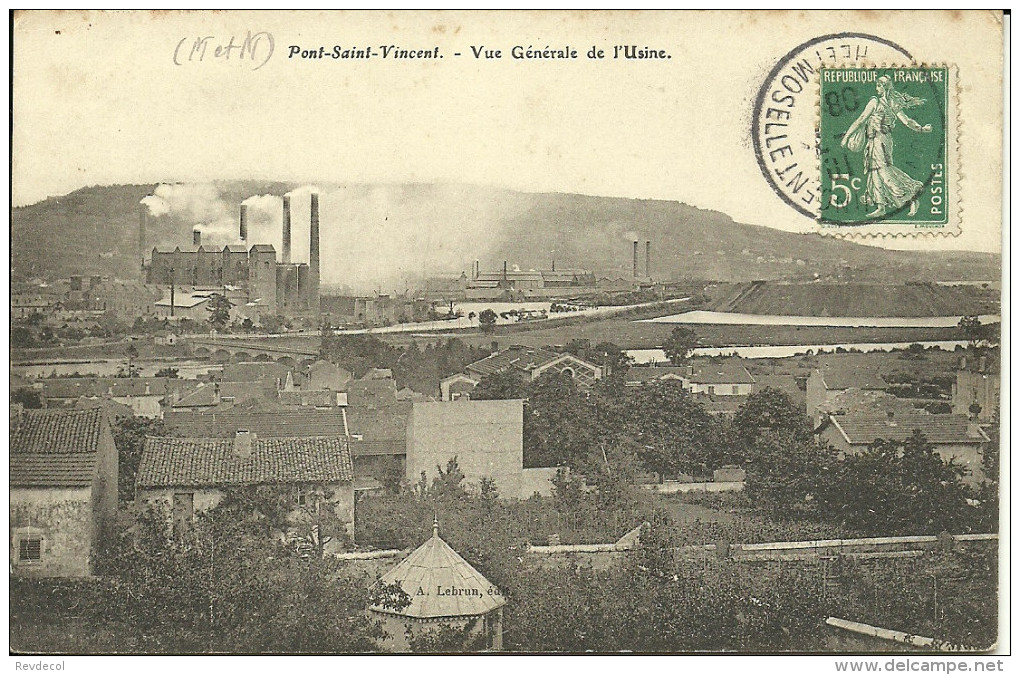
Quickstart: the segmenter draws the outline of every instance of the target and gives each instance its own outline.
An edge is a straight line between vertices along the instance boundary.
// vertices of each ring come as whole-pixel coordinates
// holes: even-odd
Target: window
[[[715,386],[713,385],[709,385],[707,389],[708,389],[708,394],[710,395],[714,395],[715,393]]]
[[[738,385],[734,385],[733,384],[731,393],[734,395],[736,395],[739,393],[738,390],[739,389]]]
[[[19,562],[40,562],[42,551],[42,537],[36,536],[29,536],[19,539]]]

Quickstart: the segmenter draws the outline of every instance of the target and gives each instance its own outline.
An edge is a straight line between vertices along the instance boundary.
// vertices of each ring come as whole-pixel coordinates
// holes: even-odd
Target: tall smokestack
[[[651,250],[651,242],[646,240],[645,261],[645,275],[651,280],[651,270],[650,266]]]
[[[193,230],[193,245],[197,247],[201,245],[201,240],[202,236],[201,231],[196,229],[197,230]]]
[[[633,241],[633,276],[635,279],[638,278],[638,265],[639,245],[639,241]]]
[[[475,260],[473,264],[473,279],[477,279],[480,275],[480,260]]]
[[[283,198],[282,243],[282,263],[291,263],[291,203],[290,196],[284,194]]]
[[[309,287],[310,309],[314,314],[318,315],[319,304],[320,264],[319,255],[319,197],[318,193],[312,193],[310,207],[310,230],[309,253]]]
[[[141,204],[139,214],[139,223],[138,242],[139,250],[138,254],[140,259],[144,264],[144,260],[146,252],[146,236],[147,214],[147,206]]]
[[[551,271],[554,272],[555,272],[555,259],[552,260]]]
[[[503,271],[502,275],[504,283],[506,280],[507,282],[507,261],[504,261],[503,266]]]
[[[247,205],[242,203],[240,206],[239,233],[239,237],[242,242],[247,242]]]

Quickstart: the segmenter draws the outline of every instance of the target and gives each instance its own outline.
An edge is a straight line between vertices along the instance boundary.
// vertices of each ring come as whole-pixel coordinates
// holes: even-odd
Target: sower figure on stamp
[[[931,125],[921,125],[905,114],[904,110],[922,105],[926,100],[896,92],[888,75],[877,78],[877,96],[871,98],[860,116],[849,128],[842,138],[841,145],[855,152],[864,150],[864,169],[866,173],[866,188],[861,197],[862,204],[876,207],[868,216],[874,218],[898,209],[910,201],[910,215],[914,215],[918,208],[916,196],[924,185],[893,165],[893,140],[892,133],[897,119],[907,128],[920,133],[931,133]]]

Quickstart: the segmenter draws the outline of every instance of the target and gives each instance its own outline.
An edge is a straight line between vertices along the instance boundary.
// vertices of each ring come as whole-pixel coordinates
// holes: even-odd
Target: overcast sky
[[[963,236],[940,247],[998,251],[1001,231],[1001,29],[994,14],[805,14],[511,13],[503,14],[381,13],[364,14],[176,13],[21,13],[15,31],[13,200],[19,206],[89,185],[250,178],[303,182],[462,182],[527,190],[675,200],[726,212],[738,221],[808,232],[813,224],[777,198],[761,175],[750,142],[751,107],[766,74],[792,48],[818,35],[843,31],[864,31],[901,44],[922,61],[956,64],[960,71]],[[391,45],[417,49],[439,48],[446,58],[432,61],[287,59],[291,44],[308,49]],[[215,45],[242,40],[247,32],[268,31],[275,51],[264,67],[211,55]],[[665,49],[670,60],[587,60],[586,51],[594,45],[609,50],[618,43]],[[510,59],[512,46],[577,49],[580,58],[569,61]],[[191,44],[199,36],[212,36],[204,61],[188,61]],[[474,59],[471,45],[503,51],[501,60]]]

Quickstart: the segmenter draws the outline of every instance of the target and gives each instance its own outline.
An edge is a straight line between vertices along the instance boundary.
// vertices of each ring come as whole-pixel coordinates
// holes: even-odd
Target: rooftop
[[[15,487],[88,487],[95,473],[100,439],[104,422],[104,412],[100,407],[84,410],[26,410],[12,416],[10,435],[10,486]]]
[[[279,438],[257,438],[252,439],[250,454],[244,455],[235,451],[235,439],[167,438],[147,437],[139,466],[137,482],[140,487],[204,487],[238,485],[353,482],[353,466],[349,449],[345,439],[340,437]]]
[[[439,537],[437,524],[433,530],[433,536],[382,577],[381,584],[397,583],[411,597],[411,604],[400,612],[377,606],[370,607],[373,611],[425,619],[445,617],[467,617],[485,615],[507,603],[500,593],[493,592],[495,587]],[[418,589],[429,589],[425,596],[418,593]]]
[[[554,352],[543,349],[518,345],[513,345],[467,366],[466,369],[486,375],[502,372],[510,368],[515,368],[520,370],[531,371],[547,364],[561,356]]]
[[[196,437],[218,437],[231,436],[239,429],[248,429],[262,438],[289,437],[346,436],[346,430],[342,408],[321,409],[311,406],[290,406],[262,398],[253,398],[231,405],[225,405],[203,411],[170,410],[165,415],[165,423],[179,433]]]
[[[895,412],[890,415],[885,413],[867,413],[829,416],[831,421],[852,445],[868,445],[879,439],[903,441],[909,438],[918,429],[931,443],[938,445],[951,444],[971,444],[987,442],[989,439],[977,425],[971,423],[965,415],[936,415],[920,412],[903,413]]]
[[[839,390],[852,388],[876,390],[884,390],[888,388],[887,383],[881,378],[877,369],[862,368],[831,364],[827,364],[820,372],[828,390]]]
[[[702,384],[754,384],[755,380],[742,364],[731,362],[717,363],[708,363],[700,365],[687,379],[693,383]]]

